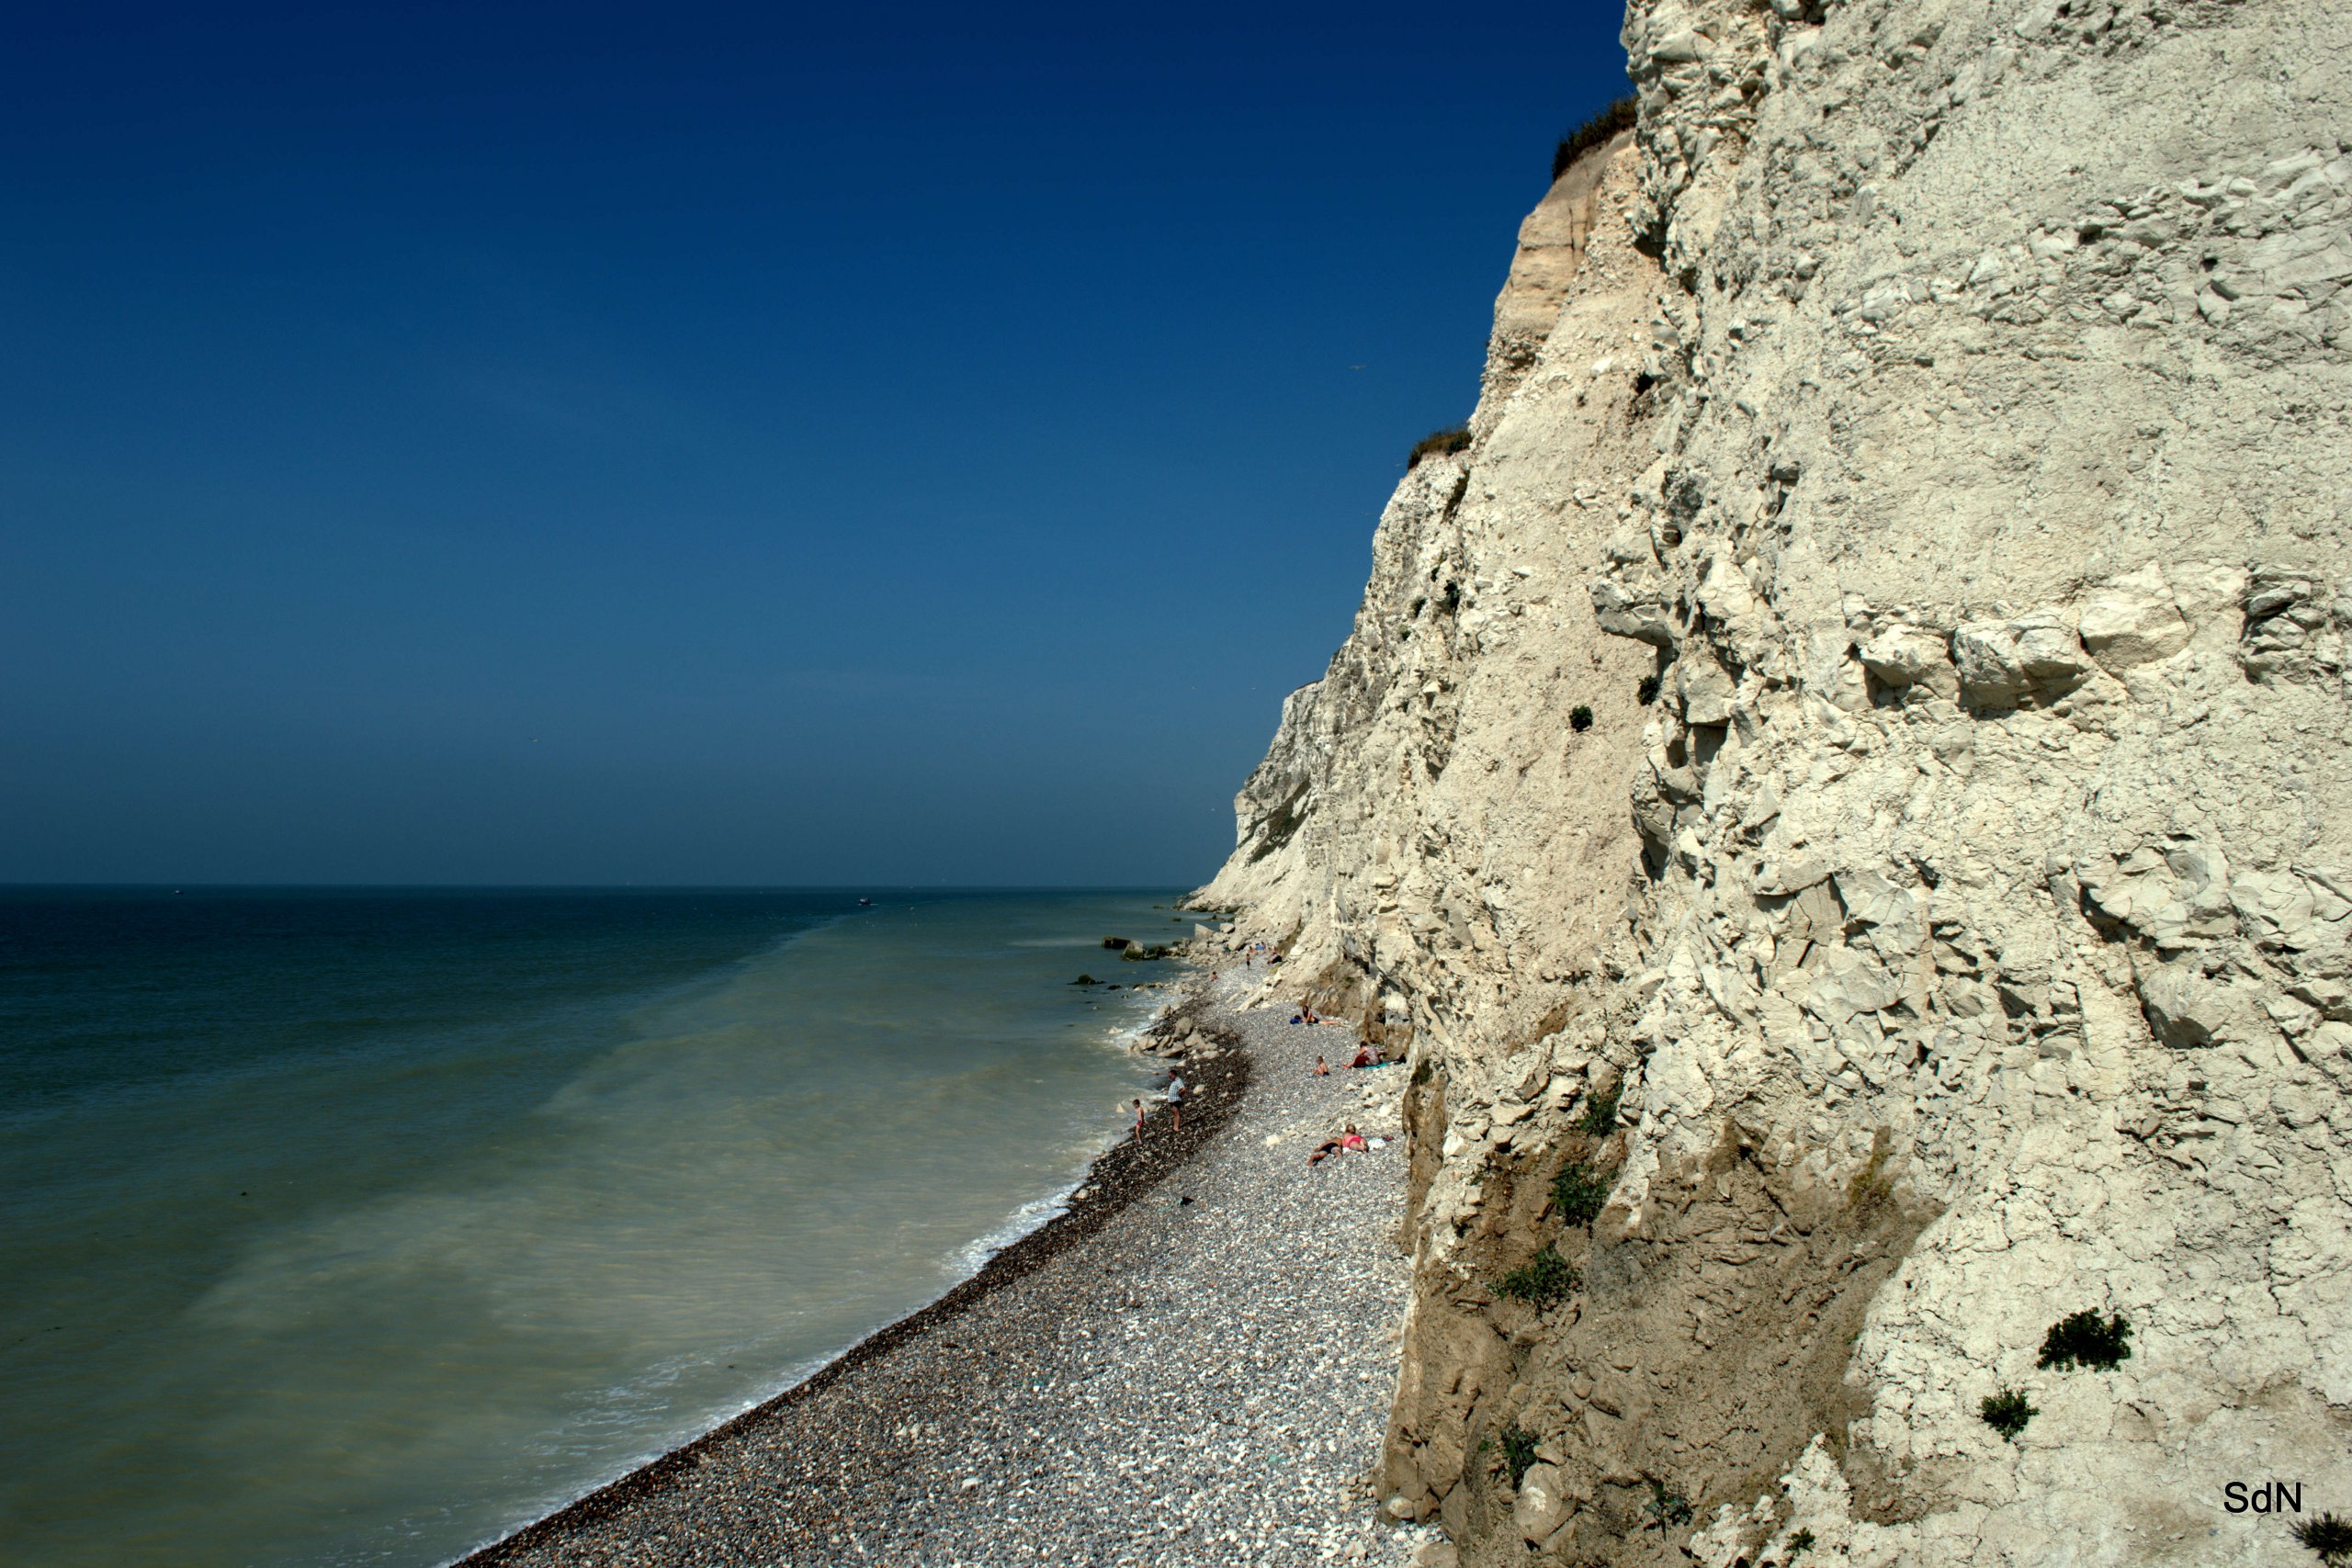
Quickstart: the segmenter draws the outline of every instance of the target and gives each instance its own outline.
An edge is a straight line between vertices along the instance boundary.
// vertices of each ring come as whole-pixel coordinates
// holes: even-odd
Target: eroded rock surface
[[[2340,1512],[2352,1497],[2352,738],[2344,640],[2352,621],[2352,10],[2323,0],[1635,0],[1626,19],[1639,130],[1569,169],[1522,232],[1467,451],[1419,463],[1381,517],[1364,605],[1324,679],[1291,697],[1269,756],[1241,792],[1236,854],[1201,897],[1286,948],[1289,985],[1408,1054],[1415,1298],[1383,1476],[1392,1512],[1443,1519],[1467,1561],[1781,1562],[1801,1531],[1826,1562],[1982,1564],[2309,1562],[2278,1521],[2222,1512],[2223,1483],[2280,1473]],[[2047,1325],[2088,1306],[2126,1314],[2133,1354],[2111,1371],[2037,1368]],[[1499,1287],[1546,1251],[1574,1269],[1575,1288],[1528,1301]],[[2040,1412],[2012,1443],[1978,1417],[1984,1396],[2014,1387]],[[1565,1171],[1603,1182],[1607,1206],[1572,1224],[1552,1190]]]

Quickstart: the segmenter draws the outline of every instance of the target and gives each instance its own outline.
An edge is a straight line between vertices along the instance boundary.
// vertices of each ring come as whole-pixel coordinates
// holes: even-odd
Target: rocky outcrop
[[[1639,129],[1566,172],[1522,231],[1467,450],[1416,465],[1380,519],[1364,604],[1322,680],[1290,698],[1272,749],[1239,796],[1237,852],[1201,897],[1286,950],[1289,986],[1408,1050],[1415,1294],[1384,1475],[1391,1512],[1442,1517],[1469,1561],[1784,1562],[1801,1537],[1826,1562],[1971,1563],[2310,1561],[2277,1520],[2223,1511],[2230,1479],[2298,1478],[2313,1507],[2352,1506],[2352,734],[2344,637],[2352,622],[2352,13],[2322,0],[1635,1],[1626,21]],[[2037,1366],[2047,1326],[2094,1306],[2130,1320],[2132,1358],[2107,1371]],[[2013,1388],[2038,1412],[2013,1441],[1979,1418],[1984,1398]]]

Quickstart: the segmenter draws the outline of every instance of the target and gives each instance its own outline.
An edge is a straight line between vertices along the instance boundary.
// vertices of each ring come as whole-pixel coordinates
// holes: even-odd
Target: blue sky
[[[1351,622],[1377,514],[1412,439],[1468,412],[1493,296],[1557,134],[1624,88],[1613,5],[1046,9],[470,4],[58,7],[17,17],[0,76],[0,881],[1188,884],[1206,879],[1231,841],[1230,797],[1270,738],[1283,694],[1317,675]]]

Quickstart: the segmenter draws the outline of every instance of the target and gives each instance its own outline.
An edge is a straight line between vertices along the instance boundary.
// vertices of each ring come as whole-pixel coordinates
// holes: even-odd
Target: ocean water
[[[869,1330],[935,1297],[1053,1208],[1107,1140],[1145,1074],[1118,1046],[1157,998],[1068,985],[1080,970],[1128,983],[1166,966],[1105,963],[1100,938],[1189,931],[1163,894],[876,893],[747,892],[0,891],[0,1560],[17,1568],[443,1563],[775,1393]]]

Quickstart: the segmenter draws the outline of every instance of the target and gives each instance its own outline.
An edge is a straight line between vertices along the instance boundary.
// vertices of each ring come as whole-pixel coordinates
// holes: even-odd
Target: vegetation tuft
[[[1687,1498],[1669,1489],[1662,1481],[1651,1480],[1651,1495],[1645,1509],[1663,1538],[1669,1529],[1688,1524],[1693,1518],[1693,1511]]]
[[[2095,1311],[2086,1310],[2071,1314],[2048,1328],[2037,1363],[2043,1369],[2072,1370],[2078,1365],[2096,1370],[2111,1370],[2131,1357],[2129,1323],[2120,1313],[2104,1319]]]
[[[1500,1294],[1527,1302],[1542,1309],[1566,1298],[1582,1283],[1577,1270],[1555,1251],[1546,1249],[1521,1266],[1505,1274],[1495,1287]]]
[[[2005,1388],[1996,1393],[1984,1397],[1980,1406],[1981,1418],[2009,1442],[2014,1443],[2031,1418],[2039,1413],[2021,1391]]]
[[[1800,1529],[1789,1539],[1786,1549],[1788,1561],[1792,1562],[1797,1555],[1811,1551],[1815,1544],[1815,1537],[1809,1528]]]
[[[1585,1108],[1577,1124],[1587,1134],[1598,1138],[1606,1137],[1616,1129],[1623,1084],[1614,1084],[1605,1092],[1589,1096]]]
[[[1637,686],[1637,700],[1640,705],[1646,706],[1655,703],[1662,689],[1662,677],[1654,673],[1641,679]]]
[[[1505,1425],[1496,1436],[1514,1490],[1521,1484],[1526,1472],[1536,1461],[1535,1450],[1537,1439],[1533,1434],[1524,1431],[1514,1423]]]
[[[1425,1056],[1416,1066],[1411,1077],[1411,1087],[1416,1088],[1423,1087],[1432,1080],[1434,1074],[1433,1061]]]
[[[1573,1225],[1589,1225],[1600,1214],[1611,1185],[1587,1159],[1570,1161],[1555,1179],[1551,1188],[1552,1201],[1566,1224]]]
[[[1635,125],[1637,101],[1630,95],[1611,103],[1576,129],[1562,137],[1555,147],[1552,164],[1552,179],[1556,182],[1581,155]]]
[[[2331,1512],[2324,1512],[2313,1517],[2300,1520],[2290,1528],[2297,1541],[2315,1553],[2322,1562],[2333,1565],[2352,1561],[2352,1521],[2341,1518]]]
[[[1590,729],[1593,722],[1593,713],[1589,705],[1578,705],[1572,708],[1569,717],[1571,728],[1578,733]]]
[[[1455,455],[1466,449],[1472,441],[1467,425],[1458,425],[1432,433],[1418,441],[1409,451],[1408,465],[1408,470],[1429,457]]]

